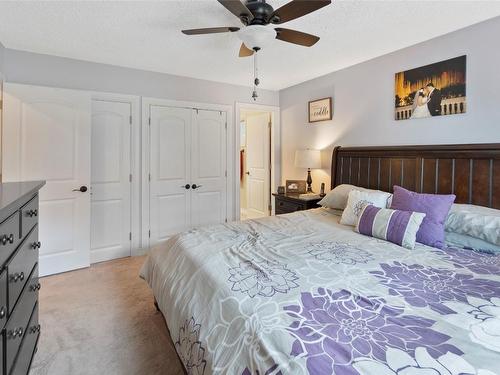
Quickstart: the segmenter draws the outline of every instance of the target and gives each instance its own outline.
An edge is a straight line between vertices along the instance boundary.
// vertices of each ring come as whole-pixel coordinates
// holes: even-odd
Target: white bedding
[[[363,236],[338,223],[339,217],[321,208],[292,214],[194,229],[176,236],[151,251],[140,273],[151,287],[168,325],[175,347],[189,374],[234,374],[238,375],[295,374],[383,375],[401,373],[398,369],[406,368],[404,374],[446,374],[471,373],[492,374],[500,364],[500,256],[451,249],[437,250],[418,244],[414,250],[408,250],[387,242]],[[425,365],[427,370],[419,372]]]

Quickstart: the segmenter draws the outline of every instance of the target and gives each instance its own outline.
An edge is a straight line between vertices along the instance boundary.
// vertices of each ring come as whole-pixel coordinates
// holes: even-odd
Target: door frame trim
[[[142,214],[141,232],[142,244],[142,254],[146,253],[149,249],[150,212],[149,211],[150,192],[149,185],[150,163],[149,155],[150,151],[149,123],[150,107],[155,105],[160,106],[218,111],[226,112],[227,129],[226,138],[226,166],[227,170],[226,187],[226,216],[228,221],[233,219],[235,190],[234,180],[236,163],[234,158],[229,156],[233,154],[235,140],[234,131],[234,111],[232,105],[216,104],[187,101],[181,101],[146,97],[142,97],[141,109],[142,109],[141,133],[142,155],[142,166],[141,164],[142,176],[141,208]]]
[[[131,108],[132,123],[132,127],[130,136],[131,140],[130,165],[130,173],[132,174],[131,195],[130,208],[131,206],[131,231],[132,235],[131,246],[131,256],[143,255],[142,247],[141,226],[141,184],[142,180],[141,171],[141,129],[140,122],[141,118],[140,113],[141,109],[140,104],[142,99],[138,96],[110,93],[92,92],[91,97],[91,101],[95,100],[99,100],[111,102],[118,102],[130,104]]]
[[[273,116],[271,138],[271,167],[270,198],[272,191],[277,191],[277,187],[281,182],[281,134],[280,111],[280,106],[274,106],[240,102],[236,102],[235,107],[235,123],[240,124],[240,120],[242,110],[251,111],[270,112]],[[240,219],[240,178],[235,178],[234,183],[235,195],[233,216],[236,221]],[[240,153],[240,126],[235,126],[235,143],[233,159],[234,161],[238,160]],[[236,163],[235,176],[240,176],[240,163]],[[271,198],[272,214],[275,212],[275,202]]]

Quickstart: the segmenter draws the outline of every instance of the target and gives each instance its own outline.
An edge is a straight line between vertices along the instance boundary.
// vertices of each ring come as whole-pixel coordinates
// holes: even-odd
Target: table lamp
[[[312,194],[312,184],[311,169],[317,169],[321,168],[321,155],[319,150],[313,150],[307,149],[305,150],[296,150],[295,157],[295,167],[300,168],[308,168],[307,181],[307,192]]]

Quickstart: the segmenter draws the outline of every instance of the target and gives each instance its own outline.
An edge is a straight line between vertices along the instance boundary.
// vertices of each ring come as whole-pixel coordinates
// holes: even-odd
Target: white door
[[[130,256],[131,246],[131,127],[131,103],[97,100],[92,100],[91,166],[91,225],[90,258],[92,263],[123,257]]]
[[[180,108],[160,106],[150,106],[150,247],[176,234],[196,226],[225,222],[226,217],[226,112],[195,110],[188,108]]]
[[[191,133],[191,126],[193,113],[192,109],[157,106],[151,106],[150,111],[150,247],[172,235],[188,229],[190,225],[191,202],[190,198],[191,172],[191,155],[190,151]]]
[[[226,112],[199,110],[193,112],[191,150],[191,173],[192,193],[191,226],[197,226],[206,225],[225,222],[226,216]]]
[[[39,237],[41,242],[39,271],[42,276],[89,266],[90,230],[90,195],[88,191],[80,192],[79,187],[89,188],[90,182],[90,125],[91,99],[89,93],[71,90],[6,83],[4,88],[3,161],[3,181],[46,180],[46,184],[40,191]]]
[[[270,193],[270,174],[271,170],[270,153],[270,113],[262,113],[248,116],[246,120],[246,140],[247,144],[246,149],[247,210],[247,217],[251,219],[269,215]]]

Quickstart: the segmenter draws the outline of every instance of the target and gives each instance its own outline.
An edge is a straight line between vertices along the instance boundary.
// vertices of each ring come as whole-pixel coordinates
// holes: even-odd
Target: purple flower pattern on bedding
[[[493,297],[500,297],[500,282],[492,280],[476,278],[470,274],[466,274],[458,273],[452,270],[429,267],[417,264],[412,265],[408,265],[398,262],[393,262],[393,264],[380,264],[382,271],[371,271],[370,273],[376,276],[382,284],[389,288],[389,295],[399,296],[403,297],[406,302],[415,307],[428,307],[441,314],[450,314],[456,312],[445,306],[444,302],[454,301],[467,302],[467,296],[471,296],[486,299]]]
[[[374,259],[373,255],[367,251],[355,247],[347,243],[330,241],[322,241],[322,242],[311,244],[308,253],[315,257],[317,260],[326,261],[335,264],[339,264],[354,265],[358,263],[366,263],[369,261]]]
[[[495,254],[483,251],[471,249],[445,248],[434,252],[441,254],[451,261],[455,267],[464,268],[476,273],[486,275],[500,275],[500,254]]]
[[[200,324],[197,324],[192,316],[191,319],[185,321],[184,325],[181,326],[179,330],[178,339],[175,343],[176,350],[180,358],[183,363],[188,375],[204,375],[206,365],[205,354],[205,348],[203,348],[199,339],[200,333]]]
[[[252,298],[258,295],[264,297],[271,297],[277,293],[286,293],[291,289],[299,286],[296,282],[298,278],[295,273],[287,268],[287,265],[274,261],[262,260],[264,261],[248,260],[240,263],[238,267],[234,267],[229,269],[230,276],[228,281],[232,283],[231,291],[240,291],[247,294]]]
[[[257,370],[253,373],[248,368],[245,368],[241,375],[283,375],[281,371],[274,372],[278,369],[278,365],[274,365],[266,371],[265,372],[261,372]]]
[[[447,343],[449,336],[431,329],[435,321],[422,317],[404,314],[403,308],[388,305],[383,298],[374,296],[366,297],[355,295],[346,290],[335,291],[319,288],[317,293],[303,292],[300,304],[283,307],[294,320],[288,329],[295,338],[291,351],[292,356],[305,356],[308,374],[321,375],[333,374],[352,375],[359,373],[352,365],[355,358],[368,358],[385,363],[387,348],[401,349],[413,357],[416,347],[424,347],[432,357],[437,358],[449,352],[459,355],[464,354],[457,347]]]

